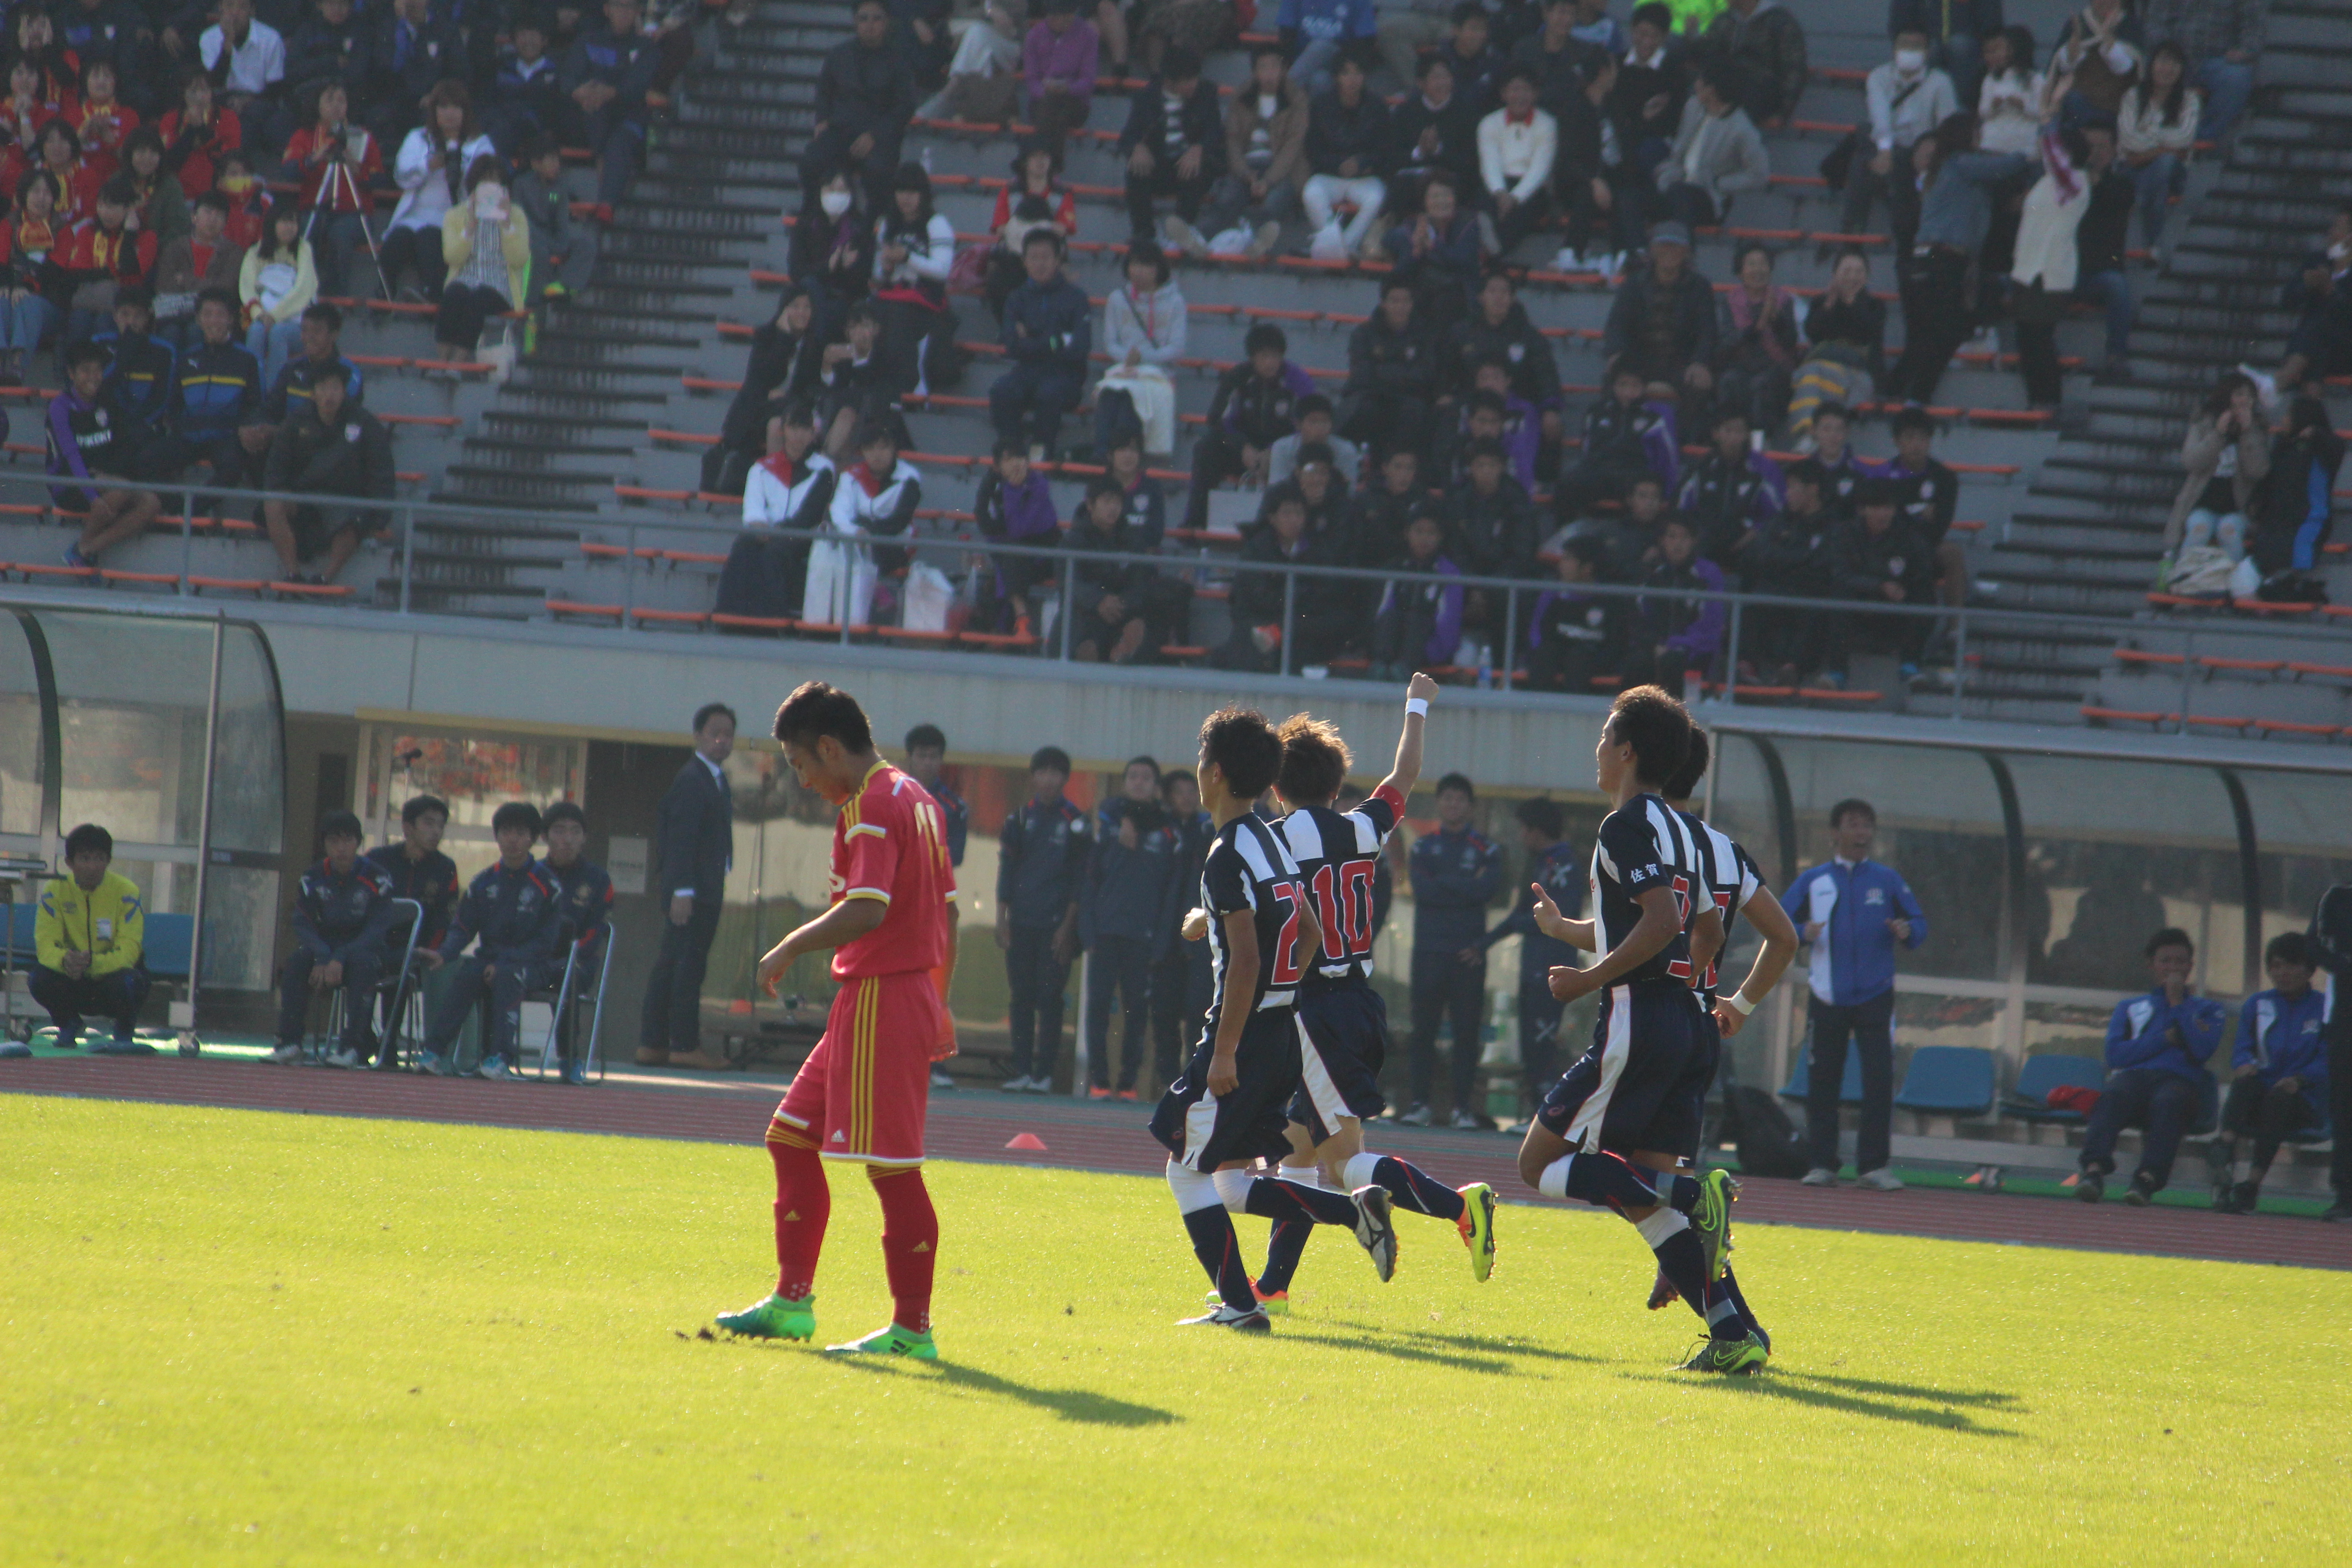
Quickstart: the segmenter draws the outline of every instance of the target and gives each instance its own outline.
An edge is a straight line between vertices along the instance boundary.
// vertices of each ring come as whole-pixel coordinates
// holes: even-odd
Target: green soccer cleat
[[[1490,1277],[1495,1258],[1494,1223],[1496,1201],[1491,1185],[1475,1182],[1457,1190],[1465,1202],[1465,1213],[1458,1223],[1465,1246],[1469,1249],[1474,1279],[1483,1283]]]
[[[720,1329],[738,1336],[805,1341],[813,1338],[815,1323],[813,1294],[794,1300],[773,1294],[738,1312],[719,1314],[715,1321]]]
[[[938,1352],[930,1331],[912,1331],[894,1323],[856,1341],[825,1346],[826,1352],[835,1354],[870,1353],[895,1355],[929,1362],[938,1361]]]
[[[1695,1353],[1678,1370],[1733,1374],[1747,1374],[1760,1371],[1769,1360],[1769,1352],[1760,1339],[1751,1333],[1739,1340],[1710,1340],[1704,1342]]]
[[[1722,1168],[1710,1169],[1700,1177],[1700,1199],[1688,1216],[1700,1239],[1704,1250],[1707,1281],[1711,1284],[1720,1279],[1726,1269],[1732,1245],[1730,1238],[1730,1207],[1738,1192],[1738,1184]]]
[[[1287,1291],[1266,1293],[1253,1284],[1253,1289],[1257,1308],[1269,1316],[1288,1315],[1290,1308]],[[1205,1304],[1213,1309],[1223,1305],[1222,1294],[1214,1289],[1205,1293]]]

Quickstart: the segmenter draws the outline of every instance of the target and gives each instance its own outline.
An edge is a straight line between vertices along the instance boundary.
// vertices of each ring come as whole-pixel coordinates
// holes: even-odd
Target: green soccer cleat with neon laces
[[[1769,1352],[1760,1338],[1752,1333],[1737,1340],[1711,1339],[1703,1342],[1679,1370],[1731,1374],[1746,1374],[1760,1372],[1769,1360]]]
[[[873,1353],[900,1356],[928,1362],[938,1361],[938,1351],[930,1331],[912,1331],[894,1323],[856,1341],[825,1346],[826,1352],[832,1354]]]
[[[815,1322],[813,1295],[795,1300],[773,1294],[738,1312],[719,1314],[716,1325],[730,1333],[744,1337],[807,1341],[814,1336]]]
[[[1493,1188],[1486,1183],[1473,1183],[1457,1190],[1465,1203],[1465,1211],[1458,1224],[1465,1245],[1469,1249],[1474,1278],[1483,1284],[1491,1275],[1495,1257],[1494,1223],[1496,1201]]]
[[[1723,1278],[1732,1247],[1730,1237],[1730,1209],[1738,1191],[1738,1184],[1720,1167],[1706,1171],[1700,1178],[1700,1199],[1688,1216],[1700,1239],[1705,1257],[1707,1281],[1711,1284]]]

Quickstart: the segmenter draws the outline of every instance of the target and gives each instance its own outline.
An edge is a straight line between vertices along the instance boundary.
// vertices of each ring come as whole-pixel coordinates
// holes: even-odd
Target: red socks
[[[927,1331],[930,1326],[930,1305],[940,1231],[938,1219],[919,1166],[867,1165],[867,1173],[883,1211],[882,1244],[897,1325],[911,1331]]]
[[[830,1213],[830,1193],[821,1159],[806,1136],[780,1123],[772,1125],[766,1142],[777,1173],[777,1196],[774,1205],[776,1247],[780,1273],[775,1293],[788,1300],[801,1300],[810,1295]]]

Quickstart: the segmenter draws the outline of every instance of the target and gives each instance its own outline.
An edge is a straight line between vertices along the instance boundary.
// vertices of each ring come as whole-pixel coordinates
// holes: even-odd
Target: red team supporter
[[[828,1350],[938,1357],[929,1329],[929,1304],[940,1227],[920,1173],[929,1066],[956,1048],[943,998],[955,957],[954,880],[941,809],[920,784],[875,754],[867,721],[852,697],[823,682],[807,682],[780,707],[774,730],[801,784],[838,804],[825,912],[788,935],[760,962],[760,981],[771,995],[790,963],[803,953],[833,949],[832,973],[840,983],[822,1040],[798,1071],[766,1134],[778,1184],[774,1210],[779,1277],[775,1293],[741,1312],[719,1315],[719,1327],[750,1336],[807,1339],[814,1334],[814,1279],[831,1205],[824,1159],[863,1163],[884,1212],[883,1245],[895,1321],[882,1331]]]

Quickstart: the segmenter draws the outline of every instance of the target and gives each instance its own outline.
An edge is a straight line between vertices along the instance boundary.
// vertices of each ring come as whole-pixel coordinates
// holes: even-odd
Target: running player
[[[1277,1173],[1286,1180],[1345,1191],[1375,1184],[1390,1194],[1394,1205],[1455,1223],[1469,1252],[1474,1277],[1484,1282],[1493,1268],[1495,1194],[1482,1182],[1454,1190],[1405,1161],[1365,1152],[1361,1123],[1386,1109],[1378,1082],[1388,1037],[1384,1003],[1370,983],[1374,936],[1372,890],[1382,847],[1402,814],[1421,768],[1427,707],[1440,689],[1431,677],[1416,673],[1408,687],[1405,715],[1391,773],[1360,805],[1343,814],[1332,808],[1352,759],[1336,726],[1299,713],[1279,727],[1285,752],[1276,790],[1289,810],[1280,828],[1311,894],[1323,932],[1323,952],[1302,976],[1297,1011],[1302,1032],[1302,1087],[1289,1107],[1291,1149]],[[1314,1226],[1300,1221],[1280,1221],[1271,1230],[1266,1268],[1256,1283],[1257,1300],[1272,1314],[1287,1311],[1287,1285]]]
[[[1565,1003],[1595,989],[1603,993],[1592,1046],[1547,1093],[1519,1153],[1521,1178],[1545,1194],[1611,1207],[1635,1225],[1670,1281],[1704,1316],[1727,1236],[1729,1192],[1727,1173],[1676,1174],[1677,1150],[1696,1145],[1696,1108],[1686,1084],[1708,1060],[1693,988],[1692,932],[1710,954],[1722,945],[1721,915],[1703,892],[1702,869],[1690,829],[1655,792],[1683,766],[1692,727],[1683,705],[1654,686],[1642,686],[1619,695],[1596,744],[1596,782],[1616,806],[1600,827],[1592,858],[1591,921],[1567,921],[1539,892],[1537,920],[1545,933],[1601,955],[1591,967],[1553,970],[1552,994]],[[1710,1323],[1710,1342],[1686,1367],[1730,1372],[1760,1364],[1765,1352],[1734,1314]],[[1631,1162],[1646,1155],[1650,1170]]]
[[[1185,1074],[1170,1086],[1151,1117],[1151,1132],[1170,1152],[1165,1172],[1196,1255],[1222,1298],[1208,1313],[1184,1321],[1261,1332],[1270,1329],[1267,1314],[1256,1302],[1229,1215],[1246,1212],[1274,1220],[1349,1226],[1384,1282],[1392,1276],[1397,1250],[1387,1191],[1373,1185],[1348,1194],[1277,1177],[1255,1177],[1249,1167],[1289,1152],[1286,1111],[1301,1085],[1301,1039],[1294,1005],[1303,969],[1324,943],[1320,920],[1281,833],[1253,813],[1252,804],[1275,784],[1283,762],[1283,743],[1261,713],[1229,707],[1212,714],[1202,727],[1197,776],[1201,797],[1217,828],[1200,879],[1202,907],[1186,917],[1187,939],[1210,941],[1214,979],[1213,1001]]]
[[[739,1335],[807,1340],[814,1331],[813,1283],[831,1206],[824,1160],[862,1163],[883,1211],[883,1254],[894,1304],[893,1322],[880,1331],[826,1349],[938,1359],[929,1319],[940,1226],[921,1173],[929,1067],[955,1050],[943,1000],[956,954],[955,886],[941,810],[919,783],[876,755],[867,719],[850,695],[823,681],[799,686],[778,710],[773,730],[800,784],[837,805],[826,911],[786,935],[758,964],[758,981],[772,997],[786,968],[799,955],[833,950],[831,972],[840,983],[822,1038],[794,1078],[766,1133],[778,1183],[774,1214],[779,1277],[775,1293],[742,1311],[719,1315],[718,1325]]]

